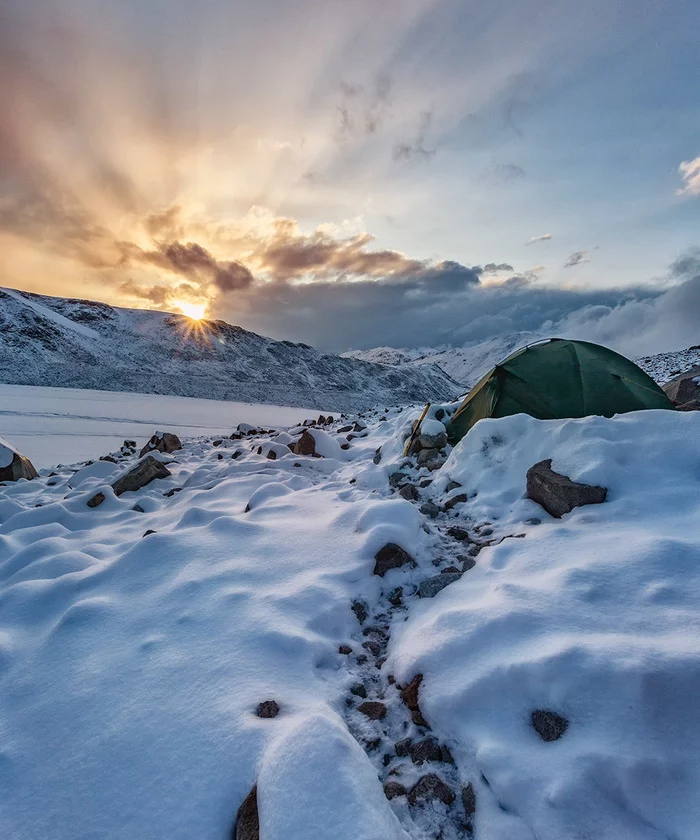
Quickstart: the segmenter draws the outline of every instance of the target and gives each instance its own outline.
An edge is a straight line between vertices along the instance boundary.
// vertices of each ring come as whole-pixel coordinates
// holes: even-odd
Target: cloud
[[[564,264],[563,268],[570,268],[581,264],[590,262],[590,260],[587,256],[587,251],[579,251],[573,253],[569,256]]]
[[[551,240],[549,239],[553,238],[551,233],[546,233],[537,235],[530,238],[525,244],[530,245],[538,242]]]
[[[432,119],[432,111],[426,111],[421,115],[417,131],[415,137],[407,141],[405,140],[395,143],[392,153],[392,157],[395,162],[418,160],[428,160],[436,154],[436,148],[427,148],[427,136],[430,130]]]
[[[689,161],[683,161],[679,166],[679,173],[684,185],[676,191],[676,195],[700,195],[700,155],[694,159]]]

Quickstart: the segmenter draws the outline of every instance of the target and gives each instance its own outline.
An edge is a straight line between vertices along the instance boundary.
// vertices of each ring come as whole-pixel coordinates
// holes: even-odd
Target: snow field
[[[490,840],[573,838],[695,840],[700,798],[700,741],[697,706],[700,677],[700,450],[697,413],[645,412],[607,420],[537,421],[522,416],[480,422],[432,474],[401,454],[417,409],[365,416],[368,427],[348,440],[342,423],[311,431],[321,458],[292,455],[288,446],[300,427],[272,436],[253,433],[241,440],[189,439],[181,451],[159,456],[173,475],[116,498],[108,484],[135,459],[102,462],[0,487],[0,836],[6,837],[96,838],[159,837],[208,840],[230,837],[237,810],[257,781],[261,840],[454,840],[471,836],[460,792],[470,783],[476,793],[475,838]],[[525,473],[536,461],[552,457],[554,469],[580,481],[608,486],[608,501],[553,519],[524,496]],[[529,721],[536,708],[558,712],[570,725],[559,741],[543,742]],[[407,795],[426,773],[439,776],[455,799],[413,802]],[[417,562],[374,575],[375,553],[388,543],[396,543]],[[418,598],[418,584],[455,566],[466,571],[432,598]],[[430,729],[415,722],[399,692],[420,673],[419,704]],[[433,739],[440,755],[421,762],[395,748],[405,739],[420,745]],[[406,501],[395,490],[397,469],[416,487],[418,502]],[[273,720],[256,717],[257,703],[275,699],[281,711]],[[365,701],[385,706],[385,715],[374,720],[360,709]],[[419,510],[430,499],[440,507],[432,518]],[[443,503],[461,493],[470,498],[448,510]],[[85,504],[98,491],[107,498],[97,509]],[[405,788],[389,802],[381,785]],[[470,532],[468,539],[448,533],[453,525]]]

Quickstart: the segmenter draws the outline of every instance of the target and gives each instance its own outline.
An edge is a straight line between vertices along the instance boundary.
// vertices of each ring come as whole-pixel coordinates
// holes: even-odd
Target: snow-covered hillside
[[[459,348],[439,348],[399,349],[383,347],[362,351],[349,351],[343,356],[390,366],[412,364],[418,367],[425,365],[435,365],[468,390],[496,364],[518,349],[548,336],[522,332],[499,336],[484,341],[471,343]],[[700,345],[683,350],[658,354],[635,359],[636,363],[660,384],[700,363]]]
[[[170,455],[155,454],[171,474],[117,498],[110,486],[138,457],[116,451],[110,461],[43,471],[39,478],[0,486],[0,830],[2,838],[216,840],[258,837],[241,826],[259,826],[259,840],[559,840],[570,838],[605,840],[696,840],[700,814],[700,412],[647,411],[606,419],[539,421],[523,416],[481,421],[433,472],[401,454],[416,411],[411,408],[303,428],[192,438]],[[552,468],[574,480],[607,488],[607,499],[553,518],[525,496],[526,472],[536,461],[552,458]],[[423,431],[436,440],[444,433],[434,410]],[[304,438],[321,458],[290,452]],[[106,498],[96,507],[86,504],[99,492]]]
[[[307,345],[269,339],[221,321],[194,322],[182,316],[157,311],[123,309],[89,301],[41,296],[0,288],[0,381],[4,383],[167,394],[244,402],[299,406],[320,406],[327,410],[359,410],[380,403],[407,403],[454,398],[461,389],[438,368],[405,366],[391,368],[320,353]]]

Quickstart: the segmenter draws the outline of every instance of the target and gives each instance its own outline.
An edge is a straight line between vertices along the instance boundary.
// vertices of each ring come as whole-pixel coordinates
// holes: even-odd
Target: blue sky
[[[700,11],[693,2],[559,2],[388,0],[382,3],[332,0],[201,2],[70,0],[57,9],[45,0],[7,0],[0,52],[2,123],[0,127],[0,267],[6,284],[46,293],[96,297],[120,305],[152,306],[204,314],[335,349],[381,342],[387,331],[350,328],[333,303],[350,295],[358,312],[382,299],[385,318],[405,310],[419,283],[424,309],[443,314],[440,284],[458,263],[453,298],[454,324],[420,334],[426,343],[456,343],[482,336],[469,320],[487,298],[500,301],[510,330],[555,324],[594,303],[614,313],[629,300],[657,300],[671,287],[696,281],[695,271],[669,268],[700,245],[700,61],[697,46]],[[648,338],[655,349],[694,338],[693,328],[677,330],[669,313]],[[394,344],[414,329],[388,331]],[[554,310],[540,305],[544,299],[561,301]]]

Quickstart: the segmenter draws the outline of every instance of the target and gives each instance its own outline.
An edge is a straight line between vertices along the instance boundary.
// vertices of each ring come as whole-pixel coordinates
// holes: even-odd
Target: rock
[[[444,588],[460,579],[463,573],[459,572],[441,572],[441,573],[425,580],[421,582],[418,588],[418,594],[420,598],[432,598]]]
[[[399,490],[399,495],[403,498],[408,501],[416,501],[420,498],[417,490],[415,486],[410,483],[405,483]]]
[[[317,421],[316,421],[318,425],[325,425],[327,424],[327,420],[325,416],[323,415],[319,415],[319,417]]]
[[[383,702],[375,701],[367,701],[358,706],[358,711],[363,714],[371,720],[382,720],[386,716],[387,710]]]
[[[442,421],[445,416],[446,412],[443,408],[438,408],[435,412],[434,416],[436,420],[441,421]]]
[[[136,504],[132,509],[133,511],[141,513],[145,513],[145,510],[138,504]]]
[[[337,430],[339,434],[342,434],[346,433],[351,432],[353,428],[352,425],[347,425],[342,427]]]
[[[258,717],[266,719],[274,718],[279,714],[280,708],[276,701],[272,700],[268,700],[260,703],[257,707],[256,713]]]
[[[560,739],[567,729],[569,724],[565,718],[550,710],[534,710],[531,714],[531,722],[533,727],[545,742],[554,741]]]
[[[0,481],[7,482],[13,482],[22,479],[31,480],[38,477],[38,473],[30,461],[5,440],[0,437]]]
[[[411,738],[406,738],[399,741],[395,743],[395,752],[397,757],[407,757],[410,753],[412,742]]]
[[[445,568],[441,569],[441,573],[443,574],[454,573],[459,573],[460,569],[453,565],[452,565]]]
[[[155,530],[149,529],[142,535],[142,538],[149,536],[149,535],[157,533]]]
[[[682,373],[662,386],[662,389],[677,407],[693,400],[700,400],[700,366],[696,366]]]
[[[419,705],[419,689],[423,678],[423,674],[417,674],[406,687],[401,690],[401,698],[404,703],[411,712],[413,721],[417,726],[421,726],[429,728],[427,723],[423,717]]]
[[[462,567],[462,573],[466,572],[475,567],[476,563],[475,559],[472,557],[461,557]]]
[[[389,570],[407,565],[414,567],[417,565],[414,559],[405,550],[395,543],[387,543],[375,556],[375,561],[374,574],[383,577]]]
[[[388,479],[390,487],[396,488],[400,487],[410,479],[404,472],[398,471],[391,474]]]
[[[99,460],[102,461],[108,462],[113,464],[117,464],[118,463],[117,459],[110,455],[103,455],[105,456],[100,456]]]
[[[388,599],[391,604],[396,607],[400,606],[403,602],[403,587],[397,587],[388,595]]]
[[[112,485],[115,496],[119,496],[126,492],[138,490],[158,478],[166,478],[172,474],[161,462],[149,455],[138,462],[136,466],[118,478]],[[98,493],[88,501],[87,505],[94,508],[104,501],[104,494]]]
[[[427,432],[421,432],[418,436],[417,440],[422,450],[438,450],[447,445],[447,434],[443,430],[434,434]]]
[[[350,689],[350,693],[356,696],[360,697],[364,699],[367,697],[367,692],[366,687],[361,683],[353,685]]]
[[[446,462],[447,458],[442,456],[440,457],[429,461],[425,466],[428,470],[432,472],[438,470],[442,468]]]
[[[411,806],[423,801],[438,800],[449,806],[456,798],[454,793],[444,781],[436,774],[427,774],[421,778],[411,790],[408,795],[408,800]]]
[[[368,640],[362,644],[362,647],[372,654],[374,657],[378,657],[381,652],[381,645],[376,641],[372,640]]]
[[[430,518],[435,518],[439,515],[440,511],[439,507],[435,503],[431,501],[426,501],[421,505],[420,510],[421,513]]]
[[[363,624],[366,619],[367,619],[368,613],[367,605],[363,601],[355,600],[352,604],[351,608],[360,624]]]
[[[449,493],[458,488],[462,486],[458,481],[450,480],[447,484],[445,490],[446,493]]]
[[[341,644],[338,649],[339,654],[344,655],[349,655],[353,652],[351,646],[345,644]]]
[[[424,479],[419,482],[419,488],[424,489],[428,487],[433,483],[433,479]]]
[[[421,765],[426,762],[442,762],[442,750],[436,738],[428,737],[412,745],[410,749],[411,760],[416,764]]]
[[[579,506],[601,503],[605,501],[607,494],[607,488],[577,483],[572,481],[567,477],[554,472],[551,468],[552,459],[547,459],[537,463],[528,470],[526,480],[527,487],[526,496],[542,506],[552,517],[559,518]]]
[[[470,783],[462,788],[461,798],[463,807],[469,826],[471,827],[473,814],[476,812],[476,796],[473,785]]]
[[[447,535],[459,541],[466,542],[474,542],[471,538],[467,529],[457,526],[451,526],[447,531]]]
[[[149,452],[154,451],[158,451],[162,453],[170,453],[182,449],[182,445],[178,436],[172,433],[157,431],[144,446],[141,451],[139,457],[142,457]]]
[[[693,399],[677,406],[677,411],[696,411],[700,410],[700,399]]]
[[[387,799],[390,800],[407,794],[406,788],[401,784],[391,780],[384,785],[384,792]]]
[[[175,487],[177,488],[173,488],[162,495],[164,495],[164,497],[171,497],[178,493],[182,491],[183,487]]]
[[[316,445],[315,438],[306,430],[304,430],[295,445],[293,451],[295,455],[312,456],[316,454]]]
[[[424,448],[418,454],[417,459],[417,463],[419,467],[427,466],[431,462],[439,458],[439,452],[437,448]]]
[[[444,506],[444,510],[447,511],[451,510],[458,504],[462,504],[467,502],[468,498],[467,494],[462,493],[451,497],[445,502]]]
[[[239,808],[232,835],[232,840],[259,840],[259,820],[257,798],[257,786],[254,786],[250,793]]]
[[[361,421],[355,421],[351,430],[358,433],[365,431],[368,426]]]
[[[380,463],[382,458],[381,446],[375,450],[375,452],[373,458],[373,463],[376,465]]]
[[[525,520],[525,524],[532,525],[537,525],[541,524],[541,519],[534,517],[532,517]]]
[[[214,447],[218,447],[222,445],[223,441],[222,439],[217,439],[212,442],[212,444]]]

